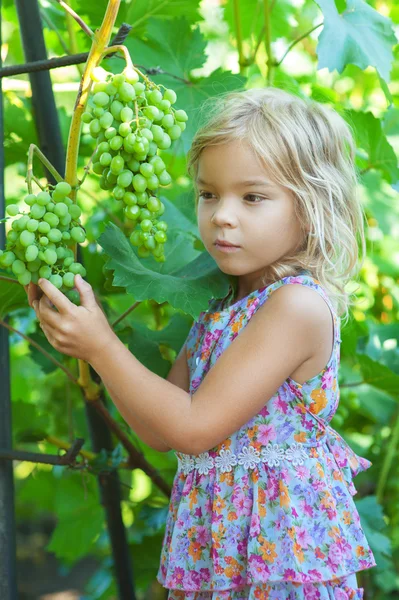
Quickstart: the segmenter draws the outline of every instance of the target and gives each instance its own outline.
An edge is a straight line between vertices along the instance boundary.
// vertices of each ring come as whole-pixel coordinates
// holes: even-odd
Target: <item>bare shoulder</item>
[[[332,330],[332,315],[329,306],[322,296],[314,289],[309,286],[298,284],[286,284],[275,290],[270,296],[267,301],[257,312],[260,320],[269,318],[271,313],[279,314],[288,321],[291,326],[303,329],[306,335],[303,339],[314,353],[318,353],[323,344],[328,340]],[[332,346],[328,342],[327,346]]]

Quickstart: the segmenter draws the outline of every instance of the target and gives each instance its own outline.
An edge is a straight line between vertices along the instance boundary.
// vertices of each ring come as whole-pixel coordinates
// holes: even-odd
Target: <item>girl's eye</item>
[[[264,200],[267,200],[267,198],[262,196],[259,196],[255,194],[248,194],[244,197],[249,200],[250,198],[249,203],[254,204],[259,203]],[[213,194],[208,192],[200,192],[198,198],[201,199],[201,198],[205,200],[208,199],[213,196]]]
[[[251,198],[252,200],[251,199],[250,203],[255,204],[267,199],[267,198],[253,194],[249,194],[245,197],[247,198]]]

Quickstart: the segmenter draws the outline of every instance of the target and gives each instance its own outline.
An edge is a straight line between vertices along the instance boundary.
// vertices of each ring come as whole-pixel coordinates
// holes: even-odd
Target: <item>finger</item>
[[[66,313],[70,311],[74,306],[64,294],[60,291],[51,283],[45,279],[40,279],[38,283],[42,291],[51,301],[60,313]]]
[[[78,291],[80,295],[80,302],[82,306],[90,310],[91,309],[96,308],[97,304],[93,290],[92,286],[81,277],[81,275],[75,275],[75,286]]]
[[[51,327],[56,330],[60,328],[60,326],[63,316],[62,318],[61,314],[51,308],[51,302],[45,294],[40,300],[38,304],[38,308],[40,317],[40,321],[46,325]]]

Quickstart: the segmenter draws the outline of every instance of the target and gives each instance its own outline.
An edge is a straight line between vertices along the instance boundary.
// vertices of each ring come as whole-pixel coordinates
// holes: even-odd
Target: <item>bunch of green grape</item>
[[[98,143],[93,159],[93,171],[100,176],[100,187],[105,190],[110,190],[113,197],[123,203],[125,216],[132,221],[131,243],[138,247],[137,252],[140,257],[144,258],[152,255],[157,262],[165,262],[164,245],[167,240],[167,222],[158,219],[164,212],[165,206],[157,195],[160,186],[165,186],[171,183],[171,177],[157,151],[169,148],[174,140],[178,139],[186,127],[187,115],[184,110],[177,110],[173,108],[177,98],[174,90],[157,86],[146,77],[141,82],[138,71],[131,67],[118,74],[112,74],[97,66],[93,71],[92,78],[95,82],[85,112],[82,117],[84,123],[88,124],[90,134]]]
[[[6,212],[11,217],[15,217],[8,232],[5,251],[0,251],[0,267],[11,270],[21,284],[26,285],[32,282],[36,284],[40,278],[48,279],[52,284],[63,292],[73,303],[79,303],[79,293],[74,289],[74,278],[76,274],[86,276],[86,270],[80,263],[75,262],[74,253],[71,247],[76,243],[83,243],[87,237],[80,223],[81,209],[68,196],[71,191],[71,186],[67,182],[63,181],[56,184],[52,191],[42,191],[37,194],[28,194],[24,200],[28,208],[28,212],[21,212],[18,205],[14,204],[8,205]]]

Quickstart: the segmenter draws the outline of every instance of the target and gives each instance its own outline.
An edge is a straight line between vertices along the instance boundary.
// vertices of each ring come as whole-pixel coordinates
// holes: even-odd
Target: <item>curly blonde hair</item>
[[[345,290],[346,283],[357,274],[365,260],[366,248],[364,229],[364,213],[357,195],[358,174],[355,162],[356,147],[351,126],[333,109],[308,98],[301,98],[275,87],[267,87],[223,93],[204,102],[201,109],[208,114],[205,123],[197,130],[187,157],[188,173],[196,185],[200,155],[206,147],[220,145],[235,139],[245,140],[263,163],[276,182],[292,191],[295,199],[295,210],[303,231],[303,244],[294,256],[286,256],[268,267],[268,274],[274,282],[288,276],[296,276],[305,268],[325,288],[339,317],[343,315],[345,323],[349,318],[349,306],[356,304]],[[198,191],[195,184],[195,208],[198,209]],[[358,239],[361,243],[362,257],[359,261]]]

